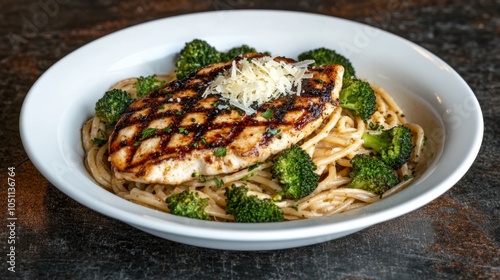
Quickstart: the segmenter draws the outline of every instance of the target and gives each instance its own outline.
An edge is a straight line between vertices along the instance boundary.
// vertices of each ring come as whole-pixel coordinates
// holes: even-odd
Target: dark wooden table
[[[117,1],[113,0],[81,1],[68,0],[12,1],[1,0],[0,5],[0,116],[0,170],[1,174],[0,205],[0,278],[49,279],[206,279],[434,279],[500,279],[500,190],[499,186],[500,92],[500,4],[499,0],[479,1],[343,1],[266,1],[219,0],[207,1]],[[450,190],[430,204],[406,215],[337,240],[295,249],[260,252],[241,252],[204,249],[176,243],[155,237],[88,209],[61,193],[38,172],[27,157],[20,140],[18,120],[22,102],[28,90],[44,71],[68,53],[95,39],[128,26],[155,19],[201,11],[246,8],[294,10],[331,15],[373,25],[408,39],[430,50],[454,67],[475,92],[483,110],[485,125],[484,141],[476,161],[464,177]],[[15,234],[15,272],[8,271],[10,233],[7,218],[7,180],[9,167],[16,167],[16,211],[18,219]]]

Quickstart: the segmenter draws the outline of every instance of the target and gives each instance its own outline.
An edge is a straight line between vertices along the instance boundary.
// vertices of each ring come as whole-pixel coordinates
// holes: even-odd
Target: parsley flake
[[[214,153],[215,156],[218,157],[222,157],[226,155],[226,149],[225,147],[221,147],[217,149],[216,149]]]
[[[224,185],[224,184],[223,180],[216,177],[213,178],[215,182],[217,187],[220,187]]]
[[[281,132],[281,129],[277,128],[267,128],[266,133],[269,135],[275,135]]]
[[[251,171],[263,164],[265,163],[262,162],[258,162],[254,164],[253,164],[248,167],[248,171]]]
[[[266,109],[262,114],[262,117],[268,120],[270,120],[273,116],[273,110],[272,110],[270,108]]]
[[[150,136],[151,136],[155,135],[157,131],[156,128],[148,128],[144,129],[141,133],[141,140],[142,140]]]
[[[201,140],[202,144],[205,144],[203,145],[208,146],[208,140],[207,142],[206,138],[202,137]]]
[[[102,146],[107,143],[108,140],[99,138],[94,138],[93,137],[92,142],[95,144],[99,146]]]

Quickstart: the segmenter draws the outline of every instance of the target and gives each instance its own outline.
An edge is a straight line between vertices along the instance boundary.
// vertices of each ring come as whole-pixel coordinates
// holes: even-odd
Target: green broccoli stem
[[[382,134],[376,134],[364,133],[362,136],[363,141],[364,141],[363,145],[366,147],[370,148],[377,152],[379,152],[382,150],[387,149],[389,148],[391,143],[391,139],[386,138],[388,137],[383,137]]]

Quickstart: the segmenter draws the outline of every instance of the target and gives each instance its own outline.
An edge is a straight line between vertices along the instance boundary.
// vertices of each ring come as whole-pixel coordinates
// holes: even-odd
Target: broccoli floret
[[[95,106],[95,110],[96,116],[100,118],[100,120],[107,123],[111,125],[116,123],[131,103],[134,101],[128,92],[118,89],[113,89],[106,92],[103,97],[96,102]]]
[[[204,66],[221,61],[221,53],[212,46],[205,41],[198,39],[194,39],[193,41],[186,43],[184,48],[181,51],[179,56],[176,61],[176,68],[177,66],[176,74],[177,78],[181,79],[185,77]]]
[[[298,56],[299,61],[311,59],[315,61],[313,65],[317,66],[324,65],[339,64],[344,67],[344,77],[349,78],[355,76],[355,71],[353,66],[349,59],[340,54],[333,50],[325,48],[319,48],[317,49],[311,50],[303,53]]]
[[[306,196],[313,192],[318,185],[319,175],[314,172],[317,168],[311,158],[300,146],[293,145],[289,148],[284,150],[274,159],[274,163],[271,170],[273,177],[278,179],[278,180],[283,186],[284,197],[290,197],[297,200]]]
[[[259,199],[257,196],[248,194],[248,188],[241,186],[238,187],[233,184],[231,187],[227,188],[225,192],[226,198],[226,212],[229,214],[233,214],[236,222],[252,223],[265,222],[279,222],[284,221],[284,216],[281,209],[269,199]]]
[[[158,80],[156,75],[150,75],[152,76],[142,77],[141,75],[133,85],[137,92],[137,97],[142,97],[154,90],[164,85],[167,82]]]
[[[341,64],[344,68],[344,72],[342,89],[340,95],[341,106],[346,109],[350,109],[357,115],[361,117],[365,121],[371,117],[376,110],[375,93],[368,83],[355,78],[355,71],[349,59],[339,54],[333,50],[325,48],[319,48],[302,53],[298,57],[299,61],[310,59],[316,61],[312,64],[316,66],[322,65]]]
[[[188,190],[182,191],[184,192],[174,194],[165,199],[172,214],[185,217],[198,219],[205,220],[211,220],[211,216],[206,212],[205,213],[205,208],[208,204],[209,200],[208,198],[201,198],[198,193]]]
[[[352,179],[350,183],[345,187],[352,188],[362,189],[377,194],[382,194],[400,182],[393,169],[388,166],[377,158],[366,155],[358,154],[351,159],[352,169],[349,175]]]
[[[221,54],[221,61],[227,61],[235,59],[238,56],[242,54],[256,52],[256,49],[247,45],[243,45],[241,46],[232,48],[228,51],[224,53]]]
[[[380,134],[370,134],[365,132],[362,137],[364,141],[363,146],[370,148],[374,151],[374,155],[378,156],[384,163],[394,169],[398,169],[409,160],[412,151],[413,145],[411,133],[409,128],[401,125],[402,126],[396,126],[390,129],[382,131]]]
[[[343,85],[339,95],[340,103],[342,108],[350,109],[354,114],[361,117],[365,121],[369,119],[373,115],[376,110],[376,99],[374,91],[371,87],[369,83],[355,78],[350,79],[343,79]]]

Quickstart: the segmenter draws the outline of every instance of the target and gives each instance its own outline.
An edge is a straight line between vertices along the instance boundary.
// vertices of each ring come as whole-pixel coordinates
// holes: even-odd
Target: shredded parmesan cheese
[[[211,94],[218,94],[229,101],[230,104],[245,111],[248,115],[257,112],[251,106],[259,106],[268,101],[273,100],[282,96],[294,94],[300,95],[301,89],[302,79],[312,78],[312,73],[307,73],[307,68],[313,61],[311,60],[303,61],[291,64],[280,61],[274,61],[275,57],[265,56],[260,58],[244,59],[232,61],[232,67],[225,73],[218,75],[207,88],[203,95],[204,98]]]

